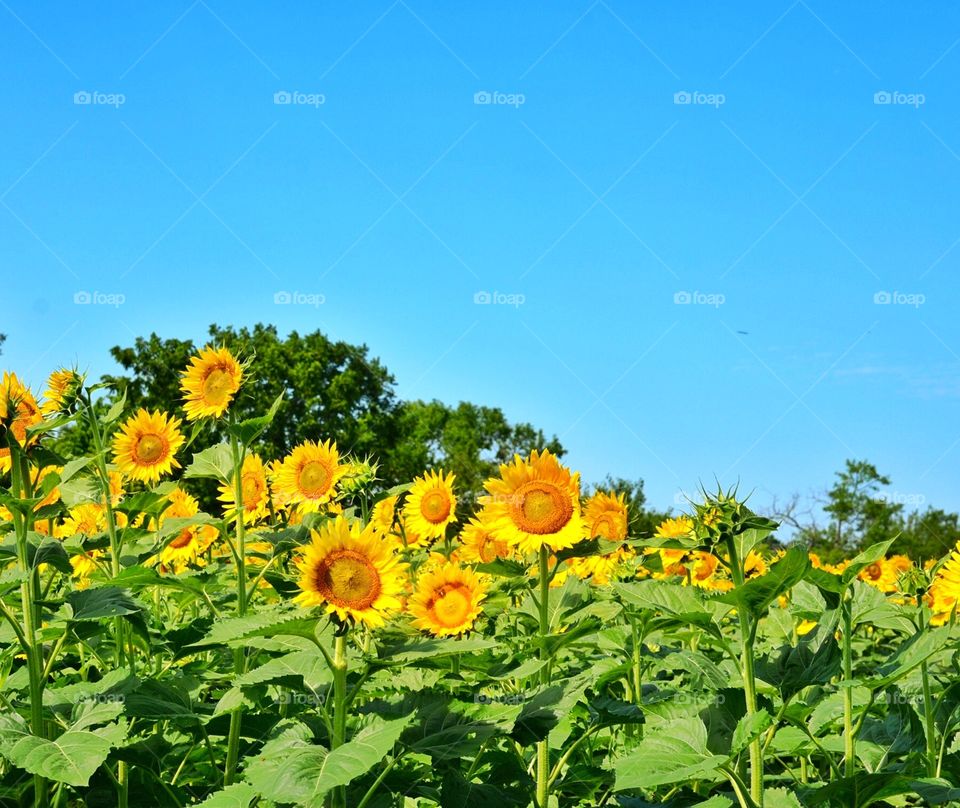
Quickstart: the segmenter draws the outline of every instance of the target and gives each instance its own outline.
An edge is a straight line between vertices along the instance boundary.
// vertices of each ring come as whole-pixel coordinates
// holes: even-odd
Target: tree
[[[823,510],[833,517],[830,544],[845,552],[860,549],[895,535],[899,527],[898,518],[903,508],[902,504],[890,502],[881,493],[881,488],[890,484],[890,479],[879,473],[875,466],[867,461],[847,460],[843,471],[837,473],[838,480],[828,493],[828,503]]]
[[[906,554],[918,561],[924,561],[930,559],[938,559],[956,547],[960,537],[960,516],[955,513],[949,513],[939,509],[929,507],[922,512],[916,511],[909,514],[900,524],[900,535],[892,548],[894,552]]]
[[[281,393],[284,399],[276,419],[262,437],[258,450],[268,460],[281,458],[301,441],[333,439],[340,450],[358,457],[371,456],[379,461],[383,488],[406,482],[426,469],[442,467],[457,474],[457,492],[466,505],[482,492],[482,481],[516,453],[527,454],[534,448],[547,448],[561,456],[564,451],[560,442],[528,423],[511,423],[500,409],[464,402],[452,407],[438,401],[400,401],[394,392],[395,379],[378,359],[371,357],[366,346],[331,340],[319,331],[302,335],[295,331],[282,339],[274,326],[257,324],[253,329],[211,326],[209,343],[226,345],[246,363],[246,381],[232,409],[240,420],[263,414]],[[191,340],[165,339],[155,334],[137,339],[132,347],[115,347],[110,351],[125,373],[103,378],[126,395],[128,408],[176,410],[182,398],[179,374],[198,347]],[[215,427],[201,434],[190,448],[196,452],[222,439],[224,429]],[[75,451],[89,451],[89,438],[74,429],[60,438]]]

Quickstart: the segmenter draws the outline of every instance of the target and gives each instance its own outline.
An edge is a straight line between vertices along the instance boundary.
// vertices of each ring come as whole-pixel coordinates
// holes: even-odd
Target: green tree
[[[890,502],[882,493],[882,488],[890,484],[890,478],[879,473],[875,466],[867,461],[847,460],[843,471],[837,473],[837,481],[828,493],[828,503],[823,510],[832,517],[831,528],[822,539],[831,546],[844,552],[854,551],[895,535],[900,526],[899,517],[903,509],[901,504]]]
[[[564,450],[559,441],[527,423],[511,423],[500,409],[463,402],[451,407],[438,401],[400,401],[396,395],[393,376],[378,359],[371,357],[366,346],[331,340],[319,331],[301,335],[296,330],[283,339],[274,326],[257,324],[253,329],[210,326],[209,343],[227,345],[246,365],[246,380],[233,408],[241,420],[264,413],[281,392],[284,400],[277,417],[262,437],[260,451],[266,460],[281,458],[301,441],[333,439],[340,450],[361,457],[371,455],[380,462],[379,474],[384,488],[405,482],[426,469],[442,467],[457,474],[457,490],[466,505],[482,492],[482,481],[516,453],[526,454],[535,448],[547,448],[561,456]],[[127,347],[114,347],[110,352],[124,372],[103,379],[125,393],[128,407],[177,411],[182,398],[179,375],[199,346],[189,340],[165,339],[153,334]],[[89,450],[89,437],[75,429],[61,436],[61,447],[81,452]],[[202,433],[190,448],[196,452],[222,439],[224,431],[215,427]]]
[[[924,561],[930,559],[938,559],[953,549],[960,540],[960,515],[929,507],[923,511],[913,511],[900,521],[900,535],[892,548],[894,552],[905,554],[918,561]]]

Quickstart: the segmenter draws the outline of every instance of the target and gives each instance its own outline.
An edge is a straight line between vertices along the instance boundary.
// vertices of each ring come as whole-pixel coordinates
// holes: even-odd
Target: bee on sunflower
[[[446,562],[435,566],[419,577],[416,590],[409,600],[407,610],[414,618],[413,625],[438,637],[459,635],[471,630],[482,611],[482,601],[486,598],[487,587],[482,578],[469,568]]]

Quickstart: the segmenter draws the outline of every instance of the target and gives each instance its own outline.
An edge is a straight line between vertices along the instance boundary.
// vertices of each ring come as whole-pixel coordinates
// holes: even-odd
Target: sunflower
[[[243,368],[230,351],[225,346],[218,349],[208,346],[192,357],[188,366],[181,374],[181,390],[185,398],[184,408],[188,420],[193,421],[206,416],[219,417],[225,412],[239,388],[243,378]]]
[[[610,553],[571,559],[571,570],[578,578],[585,579],[589,578],[592,584],[599,586],[606,586],[619,568],[627,561],[635,557],[635,552],[632,548],[623,546]]]
[[[482,602],[486,596],[486,586],[482,579],[470,568],[447,562],[440,565],[421,575],[415,592],[408,602],[408,611],[414,618],[413,625],[438,637],[456,635],[469,631],[482,611]]]
[[[858,574],[859,579],[879,589],[885,577],[885,572],[883,559],[879,559],[864,567]]]
[[[942,625],[950,621],[960,602],[960,542],[958,542],[949,557],[937,572],[927,594],[926,600],[933,613],[930,621],[931,625]]]
[[[512,550],[505,541],[497,539],[484,523],[477,518],[473,518],[463,528],[460,534],[460,545],[458,549],[458,558],[467,563],[489,563],[498,558],[509,558],[512,554]]]
[[[689,566],[690,574],[690,582],[694,585],[701,588],[710,589],[714,588],[716,580],[715,578],[719,563],[717,557],[710,553],[698,551],[693,554],[692,562]]]
[[[104,531],[106,523],[106,510],[103,505],[96,503],[83,503],[71,508],[68,515],[55,531],[55,537],[63,538],[79,534],[92,536]]]
[[[411,527],[415,532],[427,538],[438,538],[443,536],[447,525],[457,522],[455,512],[457,500],[453,492],[453,483],[456,476],[452,473],[445,476],[442,469],[438,472],[431,472],[415,479],[406,499],[403,512],[405,526]]]
[[[411,550],[429,546],[430,542],[430,536],[420,533],[411,526],[407,520],[405,515],[402,510],[399,516],[397,528],[389,537],[399,549]]]
[[[203,566],[204,562],[202,556],[219,535],[215,526],[207,524],[185,526],[161,551],[158,558],[163,567],[177,573],[183,572],[189,565]]]
[[[377,533],[382,536],[387,536],[393,532],[396,514],[396,506],[399,496],[391,496],[378,501],[374,506],[370,518],[370,526]]]
[[[755,550],[750,550],[744,560],[744,574],[747,579],[760,576],[764,574],[768,571],[768,564],[762,555]]]
[[[82,552],[71,557],[70,561],[73,571],[73,576],[76,580],[76,588],[81,590],[89,587],[92,574],[98,569],[98,561],[103,555],[102,551],[96,550],[92,550],[88,552]]]
[[[11,432],[22,448],[34,440],[27,437],[27,428],[40,423],[43,419],[40,409],[31,391],[20,381],[16,375],[5,371],[0,382],[0,424]],[[10,471],[12,463],[6,437],[0,437],[0,473]]]
[[[269,491],[266,472],[261,458],[255,454],[247,454],[244,458],[242,466],[241,478],[244,518],[245,523],[254,523],[266,515],[268,509]],[[236,506],[234,484],[221,484],[219,500],[225,504],[224,516],[229,519],[235,518]]]
[[[160,477],[179,465],[174,456],[185,440],[179,430],[180,420],[159,411],[150,412],[141,408],[123,424],[118,435],[114,438],[113,447],[115,462],[123,474],[148,484],[156,483]]]
[[[279,464],[275,465],[274,488],[274,499],[283,506],[298,505],[303,512],[319,511],[334,495],[337,482],[348,471],[348,466],[340,463],[340,456],[335,443],[328,441],[322,443],[307,441],[299,445]]]
[[[65,412],[75,399],[83,382],[83,378],[74,370],[62,368],[52,372],[48,378],[46,391],[43,396],[44,402],[41,408],[44,414]]]
[[[199,512],[199,505],[198,500],[180,487],[175,487],[167,496],[169,504],[162,513],[160,519],[161,522],[168,518],[184,518],[193,516]]]
[[[654,534],[656,538],[671,539],[686,538],[691,536],[694,525],[692,519],[686,516],[681,516],[674,518],[667,518],[657,527]]]
[[[353,619],[374,628],[383,625],[388,614],[402,609],[401,597],[404,589],[406,565],[400,562],[391,545],[368,527],[361,530],[360,526],[341,516],[323,523],[317,531],[312,531],[313,539],[296,561],[300,573],[299,586],[302,592],[295,598],[299,604],[307,607],[325,606],[328,613],[335,614],[342,620]]]
[[[587,531],[581,512],[579,494],[579,473],[572,473],[547,450],[540,453],[534,449],[527,461],[516,455],[513,463],[500,465],[500,478],[487,479],[485,486],[490,495],[482,499],[484,507],[481,517],[495,535],[525,553],[536,553],[544,546],[556,550],[571,547],[585,537]]]
[[[583,514],[588,527],[587,534],[592,537],[600,537],[614,541],[626,538],[628,529],[628,513],[624,494],[619,494],[597,491],[585,502]]]
[[[906,555],[894,555],[884,560],[884,574],[880,587],[882,592],[891,593],[898,591],[899,584],[901,576],[912,568],[912,562]]]

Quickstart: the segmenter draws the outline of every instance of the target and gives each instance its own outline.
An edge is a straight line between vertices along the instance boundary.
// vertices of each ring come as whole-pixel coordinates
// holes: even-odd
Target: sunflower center
[[[332,478],[331,469],[320,460],[311,460],[304,464],[300,471],[298,479],[299,486],[302,493],[309,497],[317,497],[325,493],[329,489]]]
[[[170,542],[168,546],[175,549],[181,549],[190,545],[193,540],[193,531],[189,527],[182,530],[178,536]]]
[[[381,591],[380,575],[368,557],[355,550],[343,549],[333,552],[317,566],[314,583],[317,591],[327,600],[337,606],[360,610],[368,608],[376,601]]]
[[[255,475],[244,475],[241,481],[243,498],[245,505],[255,506],[259,501],[261,493],[261,487],[259,481]]]
[[[519,488],[511,505],[513,520],[518,527],[525,532],[539,535],[557,533],[569,522],[573,514],[573,507],[569,498],[556,486],[543,481],[529,481]]]
[[[135,460],[143,463],[150,464],[158,462],[163,456],[165,452],[165,442],[162,436],[156,434],[149,433],[141,435],[137,440],[134,449]]]
[[[882,566],[878,563],[874,562],[867,567],[866,570],[867,577],[871,579],[876,580],[882,577]]]
[[[218,405],[226,403],[228,396],[232,393],[233,385],[233,378],[231,374],[223,368],[214,368],[204,379],[202,385],[202,391],[204,400],[209,404]]]
[[[437,623],[449,628],[453,628],[463,625],[471,611],[471,600],[469,590],[461,584],[452,584],[444,586],[437,590],[432,605],[432,611]]]
[[[450,513],[451,507],[450,499],[445,492],[437,490],[433,490],[428,492],[422,497],[420,506],[421,512],[425,519],[433,524],[438,524],[447,519]]]

